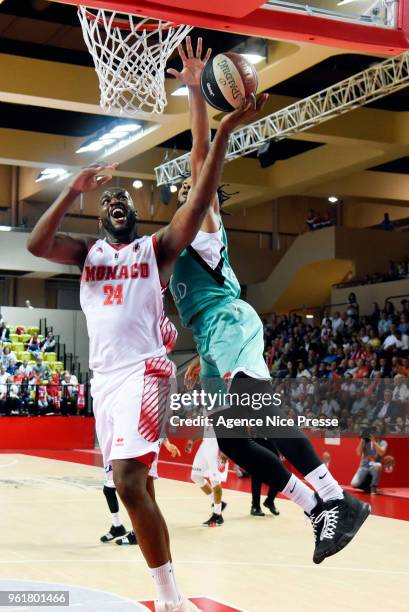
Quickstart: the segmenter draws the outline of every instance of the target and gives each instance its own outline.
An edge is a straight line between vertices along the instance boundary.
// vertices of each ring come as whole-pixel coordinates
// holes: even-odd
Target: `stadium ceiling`
[[[70,171],[98,160],[98,153],[74,153],[85,140],[117,119],[104,115],[98,105],[99,96],[97,79],[84,43],[74,7],[40,0],[6,0],[0,7],[0,164],[17,165],[40,169],[51,165],[62,166]],[[398,93],[294,135],[286,141],[286,154],[266,168],[261,168],[255,155],[239,158],[226,165],[224,180],[241,193],[229,202],[229,206],[250,206],[288,195],[325,196],[337,187],[340,196],[372,198],[384,201],[398,200],[394,172],[382,172],[384,165],[409,155],[409,89],[405,88]],[[383,59],[338,49],[307,44],[267,40],[267,60],[257,66],[261,91],[270,91],[270,100],[263,114],[270,115]],[[167,152],[172,159],[184,154],[188,145],[189,117],[187,99],[170,95],[179,87],[175,79],[168,79],[167,88],[169,103],[164,115],[154,119],[142,113],[137,118],[148,126],[141,137],[103,161],[119,161],[118,176],[156,181],[154,169],[162,163]],[[245,37],[232,34],[225,35],[194,29],[193,38],[203,33],[205,43],[216,52],[244,46],[250,42]],[[32,180],[31,195],[44,193],[44,199],[51,199],[63,183],[47,189]],[[216,129],[220,118],[219,112],[209,108],[212,129]],[[178,58],[174,55],[170,64],[178,67]],[[399,180],[409,182],[409,178],[402,173]],[[26,195],[30,198],[30,189],[26,187]],[[306,147],[297,147],[301,141]]]

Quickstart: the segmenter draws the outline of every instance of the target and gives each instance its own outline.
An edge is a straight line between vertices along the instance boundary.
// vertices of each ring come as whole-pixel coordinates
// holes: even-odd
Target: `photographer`
[[[360,488],[367,492],[374,494],[378,493],[376,489],[382,468],[381,460],[387,449],[387,442],[381,439],[380,434],[376,431],[367,429],[362,431],[361,437],[356,451],[361,460],[359,467],[351,482],[351,487]]]

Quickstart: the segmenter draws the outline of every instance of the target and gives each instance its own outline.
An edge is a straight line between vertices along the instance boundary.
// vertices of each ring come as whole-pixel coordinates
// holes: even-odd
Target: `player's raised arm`
[[[170,224],[156,234],[158,249],[158,261],[162,281],[167,282],[170,277],[174,262],[183,249],[190,245],[200,228],[204,218],[207,213],[220,181],[222,170],[230,133],[242,122],[260,111],[268,98],[268,94],[262,94],[255,105],[253,96],[247,97],[240,108],[226,115],[222,120],[214,141],[211,146],[196,185],[192,189],[186,204],[177,210]]]
[[[183,64],[182,70],[180,72],[174,69],[168,69],[168,73],[173,75],[188,88],[191,119],[192,142],[191,157],[191,171],[192,185],[194,186],[196,183],[210,147],[210,128],[206,103],[201,91],[201,76],[204,66],[210,58],[211,52],[210,47],[206,52],[202,60],[202,38],[198,38],[195,54],[192,47],[191,39],[188,35],[186,39],[186,52],[181,44],[178,48],[179,54]]]
[[[33,255],[44,258],[57,263],[82,266],[87,254],[87,247],[85,241],[72,238],[66,235],[57,233],[58,228],[64,216],[80,194],[93,191],[110,181],[112,176],[99,176],[102,171],[115,169],[116,165],[110,166],[96,166],[83,169],[62,192],[55,201],[41,217],[33,229],[27,243],[27,248]]]

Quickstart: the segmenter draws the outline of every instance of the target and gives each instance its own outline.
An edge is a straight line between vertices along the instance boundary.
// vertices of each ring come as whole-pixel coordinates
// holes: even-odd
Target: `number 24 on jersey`
[[[118,284],[115,286],[111,284],[107,284],[103,286],[103,290],[105,297],[104,306],[119,305],[123,304],[123,284]]]

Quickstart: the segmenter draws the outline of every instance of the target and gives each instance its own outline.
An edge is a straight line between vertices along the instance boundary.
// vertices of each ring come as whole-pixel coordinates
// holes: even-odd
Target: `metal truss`
[[[312,127],[397,91],[409,85],[409,50],[400,55],[390,58],[336,84],[231,133],[226,158],[227,162],[257,150],[264,144],[272,140],[279,140],[293,136]],[[157,186],[179,182],[190,173],[190,153],[166,162],[155,168]]]

